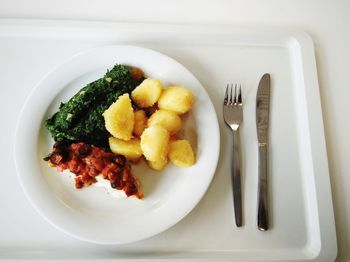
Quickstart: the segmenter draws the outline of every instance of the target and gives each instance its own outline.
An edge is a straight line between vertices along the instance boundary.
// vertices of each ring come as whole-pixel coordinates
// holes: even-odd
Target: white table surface
[[[338,247],[338,254],[337,261],[350,261],[350,137],[350,122],[347,114],[350,110],[350,89],[347,81],[350,57],[350,1],[344,0],[322,0],[318,1],[314,0],[305,1],[301,0],[288,1],[274,0],[243,0],[239,1],[231,0],[212,1],[208,0],[180,0],[176,1],[148,0],[121,1],[117,0],[92,0],[88,1],[78,0],[34,0],[30,1],[20,0],[0,0],[0,18],[64,19],[77,20],[132,22],[139,22],[217,24],[231,24],[235,26],[250,27],[269,26],[281,28],[302,30],[310,34],[314,41],[315,45],[320,91],[325,131],[336,224]]]

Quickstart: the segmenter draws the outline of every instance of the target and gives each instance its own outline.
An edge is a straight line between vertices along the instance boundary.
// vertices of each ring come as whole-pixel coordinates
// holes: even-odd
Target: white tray
[[[0,259],[24,259],[28,260],[47,259],[82,259],[174,260],[265,260],[269,261],[278,260],[330,261],[334,259],[337,251],[334,219],[317,76],[312,40],[302,32],[260,29],[234,29],[228,26],[206,26],[139,24],[126,24],[64,21],[0,20],[0,109],[2,113],[0,137],[2,149],[0,155],[2,170],[2,180],[0,194]],[[48,71],[74,54],[87,48],[109,44],[128,44],[146,47],[162,52],[177,60],[194,73],[209,93],[217,113],[221,130],[221,155],[214,179],[207,193],[197,207],[180,222],[168,230],[152,238],[131,244],[118,246],[104,246],[85,243],[70,237],[52,227],[35,212],[19,186],[14,168],[12,152],[15,124],[22,104],[33,87]],[[255,99],[257,86],[260,76],[267,71],[272,75],[272,88],[270,166],[271,201],[272,209],[272,229],[262,233],[256,229],[257,151],[255,121]],[[242,83],[244,95],[244,123],[241,130],[243,150],[244,227],[239,229],[234,226],[232,195],[230,179],[231,134],[222,121],[222,103],[224,88],[229,81]]]

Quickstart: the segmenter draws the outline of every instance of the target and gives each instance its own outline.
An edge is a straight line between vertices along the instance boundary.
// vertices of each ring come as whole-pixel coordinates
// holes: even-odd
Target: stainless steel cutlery
[[[264,74],[260,81],[257,92],[256,105],[256,122],[258,142],[258,156],[259,160],[258,169],[258,206],[257,225],[259,230],[264,231],[268,230],[269,226],[268,198],[268,141],[269,119],[270,97],[270,74]]]
[[[242,104],[241,85],[238,89],[237,83],[233,89],[233,84],[229,85],[228,83],[226,89],[223,106],[223,111],[224,119],[227,125],[232,129],[233,135],[233,147],[232,170],[231,169],[232,176],[233,196],[234,204],[235,220],[237,227],[242,226],[242,208],[241,185],[241,167],[240,150],[239,127],[243,120],[243,111]]]
[[[260,80],[256,97],[256,122],[258,146],[258,157],[259,161],[257,173],[258,173],[257,212],[257,226],[259,230],[264,231],[269,230],[268,185],[268,142],[270,95],[270,74],[264,74]],[[227,84],[223,105],[223,115],[225,123],[230,127],[233,133],[233,145],[232,168],[231,173],[233,192],[235,219],[237,227],[241,227],[243,223],[242,219],[243,213],[242,202],[241,173],[241,162],[240,145],[239,128],[243,120],[243,109],[241,85]]]

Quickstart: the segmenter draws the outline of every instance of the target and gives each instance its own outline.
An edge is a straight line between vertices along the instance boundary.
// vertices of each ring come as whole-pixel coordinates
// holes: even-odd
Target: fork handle
[[[232,178],[233,196],[234,206],[235,220],[237,227],[241,227],[242,225],[242,207],[241,186],[241,169],[240,148],[240,142],[239,131],[237,130],[233,130],[233,148],[232,169]]]
[[[269,226],[268,201],[268,186],[267,182],[268,168],[267,161],[268,163],[268,151],[267,144],[259,144],[259,166],[258,189],[258,207],[257,224],[258,228],[260,231],[264,231],[268,230]]]

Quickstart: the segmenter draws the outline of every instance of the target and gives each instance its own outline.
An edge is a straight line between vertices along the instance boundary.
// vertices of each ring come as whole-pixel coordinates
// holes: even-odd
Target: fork
[[[233,133],[233,153],[232,164],[231,177],[233,189],[233,198],[234,204],[235,220],[237,227],[242,227],[242,208],[241,185],[241,170],[240,147],[239,128],[243,120],[243,111],[241,89],[241,85],[235,85],[233,94],[233,84],[227,84],[224,100],[223,107],[223,114],[225,123],[232,129]]]

